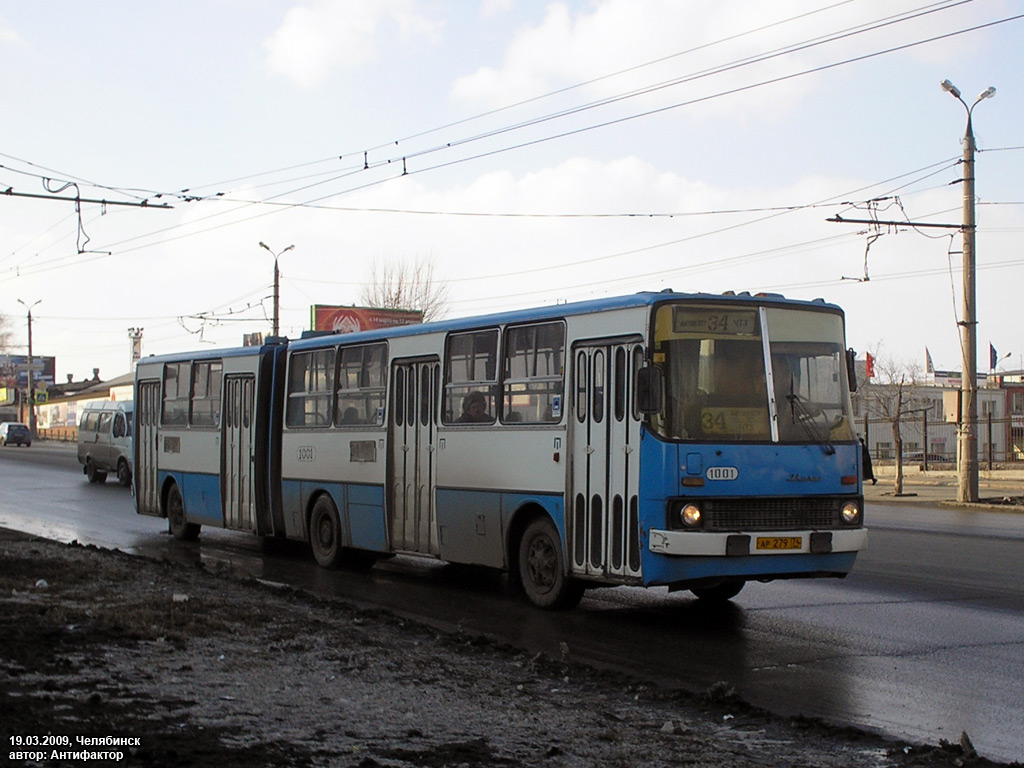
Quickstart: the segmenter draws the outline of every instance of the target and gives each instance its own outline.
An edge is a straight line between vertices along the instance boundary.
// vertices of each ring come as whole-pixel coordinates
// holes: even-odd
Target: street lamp
[[[281,251],[275,254],[264,242],[260,241],[259,246],[265,249],[274,256],[273,308],[272,336],[279,336],[279,269],[278,260],[280,256],[294,248],[294,245],[290,245]]]
[[[961,386],[961,414],[958,437],[958,502],[977,502],[979,489],[978,473],[977,430],[978,411],[976,395],[977,383],[976,297],[975,274],[975,242],[976,232],[974,158],[975,146],[972,124],[973,109],[983,100],[994,96],[996,89],[992,86],[982,92],[970,106],[962,99],[960,90],[948,78],[941,83],[942,89],[948,92],[964,106],[967,116],[966,128],[963,143],[963,252],[962,256],[963,290],[963,317],[961,321],[963,372]]]
[[[32,343],[32,309],[42,301],[41,299],[34,302],[30,305],[20,299],[16,300],[27,308],[28,349],[27,352],[28,359],[27,382],[28,404],[28,426],[30,434],[30,438],[34,440],[36,436],[35,402],[33,382],[33,369],[34,365]]]

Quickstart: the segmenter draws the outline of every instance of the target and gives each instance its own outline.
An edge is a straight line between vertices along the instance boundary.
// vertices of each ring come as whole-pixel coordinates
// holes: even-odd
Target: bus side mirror
[[[637,371],[636,384],[636,395],[638,412],[645,414],[659,413],[663,409],[664,395],[664,382],[661,370],[655,366],[644,366]]]
[[[856,352],[853,348],[849,348],[846,352],[846,361],[848,374],[849,388],[851,393],[855,392],[858,388],[858,384],[856,372],[856,366],[855,362],[856,358]]]

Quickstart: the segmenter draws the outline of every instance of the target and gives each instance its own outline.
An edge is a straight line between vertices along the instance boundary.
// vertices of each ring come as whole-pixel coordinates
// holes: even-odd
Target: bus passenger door
[[[391,549],[435,555],[439,554],[435,501],[436,479],[436,422],[439,382],[439,364],[437,360],[396,361],[392,366],[388,464],[389,491],[388,506]]]
[[[139,513],[155,515],[160,515],[158,473],[159,439],[158,427],[160,412],[160,380],[141,381],[138,386],[138,402],[135,410],[137,421],[134,439],[134,465],[133,472],[135,487],[136,508]]]
[[[615,576],[626,579],[640,576],[638,501],[639,464],[639,420],[633,406],[635,372],[641,359],[642,347],[639,339],[577,344],[573,349],[573,395],[571,399],[571,456],[568,537],[569,554],[573,573],[600,576]]]
[[[251,375],[229,376],[224,377],[224,398],[222,404],[222,425],[221,489],[225,528],[237,530],[256,530],[253,474],[255,377]]]

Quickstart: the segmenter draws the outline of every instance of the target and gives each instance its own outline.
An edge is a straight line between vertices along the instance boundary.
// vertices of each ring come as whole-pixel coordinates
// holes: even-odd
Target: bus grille
[[[835,499],[823,498],[756,498],[750,499],[738,498],[734,499],[717,499],[708,503],[705,507],[706,530],[792,530],[834,528],[839,526],[839,504]]]

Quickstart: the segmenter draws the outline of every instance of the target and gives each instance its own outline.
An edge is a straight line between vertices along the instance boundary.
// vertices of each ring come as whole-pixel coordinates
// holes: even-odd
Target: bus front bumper
[[[749,533],[684,531],[652,529],[649,533],[649,550],[653,553],[672,556],[765,556],[795,554],[822,554],[860,551],[867,547],[867,528],[845,530],[810,531],[759,532]]]

